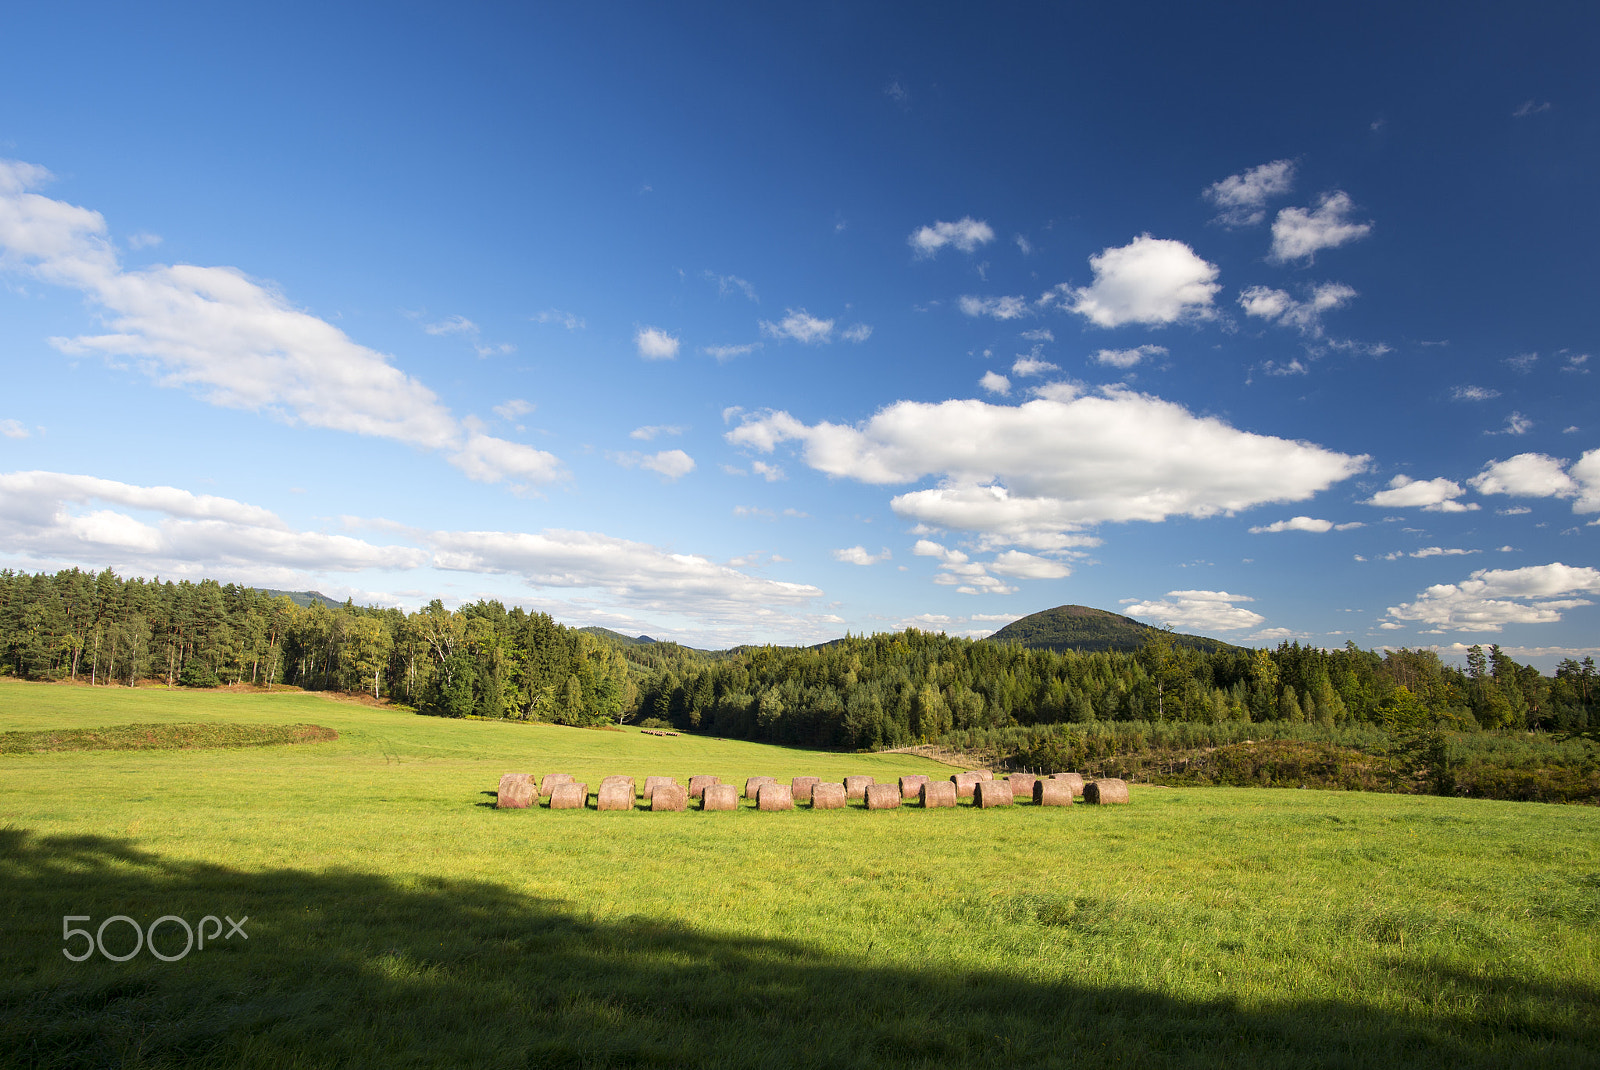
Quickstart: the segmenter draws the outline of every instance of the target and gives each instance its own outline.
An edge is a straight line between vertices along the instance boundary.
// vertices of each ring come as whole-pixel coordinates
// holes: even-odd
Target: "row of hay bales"
[[[1119,804],[1129,802],[1128,785],[1121,779],[1084,780],[1078,773],[1061,773],[1046,777],[1018,773],[997,781],[987,769],[954,774],[945,782],[923,775],[902,776],[896,783],[878,784],[871,776],[847,776],[842,783],[824,782],[813,776],[796,776],[787,785],[768,775],[747,778],[742,795],[761,811],[784,811],[805,803],[815,810],[843,808],[853,800],[869,810],[895,809],[904,803],[927,808],[954,807],[964,798],[979,809],[1008,806],[1020,800],[1042,806],[1069,806],[1078,798],[1089,804]],[[737,810],[741,796],[735,784],[723,784],[717,776],[696,775],[683,786],[674,777],[647,776],[641,793],[646,808],[652,811],[684,811],[693,799],[706,811]],[[528,808],[544,797],[550,809],[586,809],[591,795],[588,784],[577,782],[571,774],[549,773],[536,784],[531,774],[509,772],[500,779],[497,804],[500,808]],[[596,810],[634,810],[641,795],[633,776],[606,776],[593,794]]]

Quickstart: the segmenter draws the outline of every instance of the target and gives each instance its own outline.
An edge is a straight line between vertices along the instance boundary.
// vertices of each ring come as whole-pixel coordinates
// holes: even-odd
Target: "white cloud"
[[[679,351],[681,341],[675,336],[657,327],[645,327],[637,329],[635,340],[638,356],[647,360],[660,360],[675,359]]]
[[[760,342],[735,345],[709,346],[703,348],[703,352],[721,362],[737,357],[746,355],[762,347]]]
[[[1501,396],[1499,390],[1487,388],[1471,385],[1453,387],[1451,394],[1452,400],[1476,401],[1487,400]]]
[[[706,279],[715,283],[720,296],[727,296],[739,293],[753,302],[759,303],[759,298],[752,284],[746,280],[733,275],[720,275],[707,269],[703,274]]]
[[[1505,358],[1504,363],[1516,370],[1525,373],[1530,372],[1537,363],[1539,356],[1534,352],[1528,352]]]
[[[781,466],[768,464],[759,460],[755,460],[750,463],[753,473],[761,476],[766,482],[776,482],[787,478]]]
[[[130,235],[128,239],[128,244],[131,249],[138,250],[158,246],[162,243],[163,239],[160,235],[144,231],[140,231]]]
[[[1020,551],[1011,550],[998,554],[987,566],[990,571],[1006,576],[1023,579],[1062,579],[1071,575],[1072,569],[1065,563]]]
[[[1145,601],[1123,599],[1126,615],[1155,620],[1164,627],[1191,629],[1201,632],[1230,631],[1259,626],[1267,619],[1261,615],[1232,603],[1254,601],[1250,597],[1215,591],[1190,590],[1168,592],[1161,600]]]
[[[862,566],[868,566],[891,559],[891,553],[886,547],[877,555],[870,554],[864,547],[858,545],[853,547],[832,550],[832,555],[836,561]]]
[[[1481,494],[1503,494],[1521,497],[1550,497],[1567,498],[1578,497],[1579,485],[1565,470],[1566,461],[1538,453],[1517,454],[1507,460],[1491,462],[1476,476],[1467,482]]]
[[[120,266],[101,214],[28,191],[51,178],[42,167],[0,160],[0,266],[27,272],[50,283],[80,290],[106,311],[110,333],[51,339],[52,344],[67,353],[95,352],[139,358],[161,385],[194,388],[211,405],[269,413],[289,422],[392,439],[443,452],[472,478],[485,478],[491,467],[479,459],[486,449],[481,436],[454,418],[433,392],[392,365],[389,357],[358,344],[328,322],[292,307],[281,294],[232,268],[158,265],[132,272]],[[555,457],[537,450],[538,461],[497,448],[520,474],[545,481],[565,475]]]
[[[585,328],[586,322],[583,318],[572,313],[556,309],[548,309],[531,316],[532,321],[542,324],[558,324],[571,332]]]
[[[1600,449],[1586,451],[1578,462],[1573,463],[1568,473],[1580,483],[1581,491],[1573,507],[1574,513],[1585,513],[1600,512]]]
[[[1284,377],[1295,375],[1309,375],[1309,367],[1297,358],[1290,360],[1287,364],[1269,360],[1263,363],[1262,367],[1263,373],[1271,376]]]
[[[1321,318],[1324,313],[1343,307],[1358,294],[1354,289],[1344,284],[1328,282],[1316,285],[1307,300],[1300,302],[1284,291],[1261,286],[1251,287],[1241,292],[1238,302],[1247,315],[1297,329],[1301,334],[1311,337],[1321,337],[1323,333]]]
[[[1287,520],[1280,520],[1267,525],[1252,527],[1248,530],[1253,534],[1268,533],[1297,532],[1324,533],[1334,530],[1348,530],[1363,527],[1362,523],[1358,522],[1335,525],[1332,521],[1304,516],[1296,516]]]
[[[1510,623],[1558,623],[1564,610],[1592,604],[1591,599],[1570,597],[1585,594],[1600,594],[1600,571],[1589,567],[1570,567],[1560,562],[1511,570],[1478,570],[1460,584],[1442,584],[1429,587],[1412,602],[1388,608],[1388,615],[1398,621],[1417,622],[1449,630],[1495,632]]]
[[[0,420],[0,436],[12,439],[25,439],[31,437],[31,433],[18,421],[14,419]]]
[[[1014,236],[1014,241],[1021,253],[1025,256],[1029,256],[1033,251],[1033,246],[1027,237],[1019,234]]]
[[[1550,110],[1553,105],[1549,102],[1539,102],[1529,99],[1522,103],[1511,113],[1514,118],[1524,118]]]
[[[1026,299],[1018,296],[982,297],[963,294],[958,301],[958,305],[963,314],[969,317],[988,316],[997,320],[1005,321],[1027,316],[1029,311]]]
[[[1088,287],[1072,289],[1063,284],[1045,296],[1045,304],[1059,299],[1067,310],[1084,316],[1097,326],[1109,328],[1134,323],[1156,326],[1212,316],[1212,302],[1221,285],[1217,282],[1218,268],[1196,255],[1185,243],[1169,239],[1156,239],[1145,233],[1124,246],[1108,248],[1088,260],[1095,278]]]
[[[643,441],[650,441],[661,435],[674,436],[682,435],[684,427],[676,425],[646,425],[635,429],[628,434],[630,438]]]
[[[1213,417],[1196,417],[1178,404],[1115,387],[1082,397],[1067,383],[1039,387],[1041,396],[1016,407],[973,400],[894,403],[856,427],[823,422],[809,427],[786,412],[749,414],[725,437],[734,445],[767,453],[787,441],[799,442],[804,463],[824,473],[878,485],[914,482],[933,475],[940,485],[900,495],[891,502],[896,514],[937,527],[986,533],[996,540],[1050,550],[1064,546],[1063,534],[1107,521],[1160,520],[1176,515],[1206,517],[1273,502],[1300,501],[1365,468],[1368,458],[1335,453],[1311,444],[1242,432]]]
[[[1519,436],[1528,432],[1536,423],[1516,410],[1507,417],[1505,427],[1499,434]]]
[[[1228,177],[1203,190],[1203,196],[1220,211],[1215,221],[1228,226],[1248,226],[1258,224],[1265,218],[1265,205],[1269,199],[1288,193],[1293,185],[1295,164],[1293,160],[1279,159]]]
[[[1515,506],[1496,510],[1497,515],[1506,516],[1525,515],[1531,513],[1532,509],[1526,506]]]
[[[994,230],[985,222],[966,217],[954,222],[937,221],[931,226],[923,226],[911,234],[907,240],[918,256],[927,257],[934,255],[948,244],[963,252],[971,253],[979,246],[995,240]]]
[[[1463,494],[1464,490],[1459,484],[1442,477],[1424,481],[1418,481],[1404,475],[1396,475],[1391,481],[1388,488],[1365,500],[1363,504],[1389,508],[1418,508],[1435,512],[1460,512],[1476,510],[1480,507],[1475,503],[1464,504],[1454,500]]]
[[[695,469],[696,465],[693,459],[682,449],[674,449],[651,454],[633,452],[612,454],[612,459],[621,466],[630,468],[637,467],[656,472],[670,481],[675,481]]]
[[[493,407],[492,411],[504,419],[513,420],[521,416],[532,413],[535,409],[535,405],[523,399],[512,399]]]
[[[762,332],[776,338],[789,338],[804,344],[830,343],[835,321],[831,319],[826,320],[811,316],[803,309],[787,309],[785,317],[778,323],[762,320],[759,325]]]
[[[1012,366],[1011,370],[1014,375],[1025,377],[1037,376],[1060,370],[1056,364],[1032,356],[1028,357],[1018,356]]]
[[[1426,547],[1412,552],[1406,556],[1419,559],[1442,556],[1465,556],[1475,554],[1481,551],[1474,549],[1436,547]]]
[[[1307,638],[1307,633],[1296,631],[1292,629],[1279,627],[1275,628],[1262,629],[1249,635],[1245,638],[1252,642],[1269,643],[1286,641],[1292,639]]]
[[[1044,328],[1040,328],[1021,332],[1020,338],[1037,343],[1046,342],[1055,342],[1055,336],[1051,330]]]
[[[1098,364],[1124,369],[1131,368],[1146,360],[1167,355],[1168,351],[1164,346],[1146,344],[1133,348],[1118,350],[1102,349],[1093,354],[1091,358]]]
[[[1568,356],[1561,370],[1565,372],[1572,372],[1582,374],[1588,374],[1589,370],[1586,365],[1590,358],[1589,354],[1576,354]]]
[[[862,343],[868,340],[873,332],[873,327],[866,324],[855,324],[843,330],[840,335],[844,340],[854,343]]]
[[[463,447],[449,455],[449,460],[473,481],[488,483],[510,480],[517,485],[548,482],[561,478],[564,472],[558,459],[552,454],[532,447],[491,436],[469,429]]]
[[[1281,262],[1310,258],[1320,249],[1333,248],[1364,237],[1372,231],[1372,222],[1354,223],[1347,218],[1354,206],[1349,196],[1341,190],[1319,196],[1315,209],[1285,208],[1279,212],[1272,226],[1273,241],[1269,258]]]
[[[1010,393],[1011,384],[1008,378],[991,370],[986,372],[980,381],[980,386],[985,390],[993,394],[1006,395]]]
[[[477,324],[461,315],[455,315],[437,323],[423,325],[424,331],[430,335],[469,334],[475,335],[480,331]]]

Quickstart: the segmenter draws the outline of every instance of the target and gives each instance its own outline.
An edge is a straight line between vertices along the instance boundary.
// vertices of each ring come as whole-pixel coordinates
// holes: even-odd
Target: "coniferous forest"
[[[1433,776],[1443,764],[1441,734],[1502,753],[1508,740],[1579,741],[1559,758],[1600,785],[1595,759],[1600,684],[1592,658],[1563,660],[1551,677],[1490,647],[1471,647],[1464,669],[1448,664],[1430,650],[1328,650],[1286,642],[1275,649],[1193,648],[1153,628],[1136,649],[1086,652],[1040,649],[912,631],[844,639],[812,648],[762,646],[707,653],[670,643],[623,643],[556,623],[548,616],[484,600],[449,611],[437,600],[418,612],[294,600],[232,584],[151,581],[72,569],[48,575],[0,571],[0,672],[31,680],[74,680],[102,687],[156,682],[185,688],[242,685],[362,692],[432,715],[488,717],[594,726],[626,720],[724,737],[822,748],[873,749],[944,743],[1040,767],[1078,765],[1168,743],[1178,749],[1226,747],[1249,738],[1334,742],[1392,755],[1397,745],[1434,750]],[[1426,755],[1407,766],[1413,773],[1427,765]]]

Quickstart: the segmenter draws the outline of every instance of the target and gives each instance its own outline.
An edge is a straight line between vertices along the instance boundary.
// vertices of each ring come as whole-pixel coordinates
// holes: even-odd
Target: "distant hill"
[[[655,644],[659,641],[645,635],[630,637],[606,628],[595,626],[586,626],[576,630],[625,646],[631,646]]]
[[[331,607],[337,607],[345,604],[318,592],[310,591],[290,591],[256,588],[255,590],[271,598],[286,597],[297,605],[306,608],[318,603]]]
[[[984,641],[1016,643],[1025,647],[1061,651],[1133,651],[1143,646],[1155,628],[1125,616],[1086,606],[1066,605],[1032,614],[1010,624],[991,635]],[[1230,643],[1202,636],[1174,633],[1174,644],[1208,653],[1220,650],[1242,649]]]

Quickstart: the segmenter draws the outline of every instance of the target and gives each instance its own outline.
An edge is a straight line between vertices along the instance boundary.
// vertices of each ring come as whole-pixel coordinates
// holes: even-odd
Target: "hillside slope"
[[[1143,646],[1151,633],[1158,629],[1125,616],[1087,606],[1065,605],[1035,613],[1011,623],[988,637],[987,642],[1010,642],[1037,649],[1095,651],[1133,651]],[[1240,648],[1224,641],[1202,636],[1174,633],[1173,638],[1176,645],[1207,652]]]

